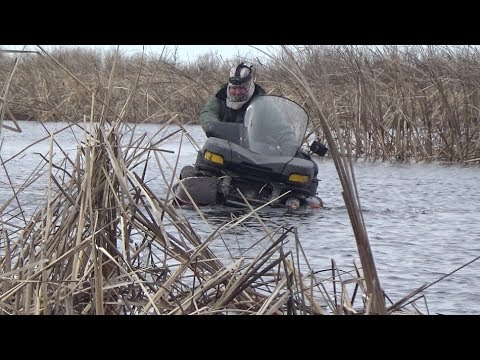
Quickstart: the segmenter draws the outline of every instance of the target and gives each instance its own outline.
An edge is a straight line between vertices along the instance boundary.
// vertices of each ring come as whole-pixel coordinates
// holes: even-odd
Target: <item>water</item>
[[[480,168],[476,166],[429,164],[397,164],[359,161],[353,165],[368,235],[382,288],[393,301],[397,301],[421,285],[433,282],[480,255],[480,203],[477,192],[480,174]],[[333,163],[329,158],[317,159],[319,167],[319,195],[323,198],[326,208],[290,215],[279,209],[266,210],[262,214],[268,227],[284,224],[297,226],[300,239],[311,266],[316,270],[330,267],[331,259],[335,260],[339,268],[349,268],[358,254],[352,229],[341,193],[341,186]],[[480,260],[469,265],[429,288],[425,293],[430,314],[480,314]],[[32,122],[19,122],[23,132],[19,134],[3,129],[3,142],[0,153],[14,187],[17,191],[40,161],[39,153],[48,155],[49,140],[41,141],[13,159],[8,160],[21,150],[47,134],[40,124]],[[234,217],[243,215],[245,210],[206,208],[205,212],[209,226],[192,210],[182,210],[202,238],[209,235],[212,230]],[[253,236],[263,230],[254,219],[246,221],[248,226],[237,227],[230,236],[224,239],[233,254],[256,256],[248,251]],[[172,165],[179,155],[179,167],[193,163],[196,155],[194,147],[184,139],[181,153],[177,153],[180,138],[176,136],[161,144],[160,148],[175,151],[164,156]],[[42,204],[47,183],[45,179],[30,184],[19,196],[26,212],[31,213]],[[78,130],[61,132],[55,138],[70,155],[74,156],[77,146],[77,139],[82,139],[82,132]],[[172,127],[156,135],[160,125],[139,125],[135,135],[148,134],[158,140],[168,132],[174,131]],[[0,169],[0,208],[12,194],[4,169]],[[162,178],[153,170],[147,174],[148,185],[161,191],[165,188]],[[205,139],[200,127],[190,126],[189,131],[201,146]],[[46,124],[49,131],[65,127],[64,123]],[[224,243],[212,246],[219,251]],[[7,218],[6,209],[2,217]],[[54,152],[59,155],[58,147]]]

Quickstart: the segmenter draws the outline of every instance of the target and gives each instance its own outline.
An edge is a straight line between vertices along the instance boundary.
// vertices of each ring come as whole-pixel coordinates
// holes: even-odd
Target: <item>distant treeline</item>
[[[480,161],[479,116],[480,55],[477,47],[463,46],[303,46],[294,48],[294,57],[283,51],[272,55],[270,61],[265,62],[254,59],[233,59],[252,61],[256,66],[256,81],[271,94],[286,96],[304,105],[310,115],[312,128],[319,138],[323,136],[312,100],[289,69],[298,68],[313,90],[315,99],[322,104],[324,116],[336,137],[347,138],[354,157],[377,160],[433,160],[471,162]],[[159,55],[131,55],[80,48],[67,50],[58,48],[48,53],[44,52],[20,54],[0,53],[0,82],[3,86],[0,102],[2,120],[72,121],[119,117],[130,122],[166,122],[173,118],[184,124],[197,122],[199,113],[206,100],[226,81],[232,61],[227,62],[214,53],[208,53],[189,64],[182,63],[172,54],[167,52]]]

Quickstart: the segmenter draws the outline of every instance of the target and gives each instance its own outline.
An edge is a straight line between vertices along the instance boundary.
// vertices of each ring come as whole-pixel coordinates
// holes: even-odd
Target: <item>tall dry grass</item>
[[[387,46],[379,48],[363,46],[306,46],[295,48],[295,55],[302,71],[325,112],[331,112],[326,99],[322,68],[328,76],[340,125],[346,132],[342,135],[334,133],[334,137],[349,136],[354,157],[372,160],[423,161],[431,160],[471,162],[480,160],[479,139],[478,48],[466,46]],[[127,121],[166,122],[174,113],[182,123],[195,123],[205,102],[226,80],[229,64],[214,53],[205,54],[192,63],[183,64],[172,54],[167,52],[160,54],[119,54],[115,82],[110,92],[112,107],[118,111],[130,96],[131,108],[124,116]],[[102,99],[106,94],[113,50],[105,53],[80,48],[66,51],[59,47],[49,54],[73,74],[78,81],[42,52],[23,55],[11,85],[7,108],[13,118],[25,120],[60,121],[77,120],[89,111],[91,97],[85,88]],[[306,105],[315,124],[318,120],[315,108],[298,85],[290,80],[284,69],[270,62],[262,63],[249,58],[257,65],[257,81],[270,93],[289,97]],[[6,82],[18,54],[4,54],[0,59],[0,81]],[[286,62],[290,61],[285,55],[280,53]]]
[[[348,137],[354,157],[376,160],[421,161],[432,160],[468,162],[479,161],[479,110],[478,84],[480,79],[478,71],[479,52],[476,47],[411,46],[407,47],[392,46],[379,48],[351,46],[310,47],[297,50],[296,56],[301,68],[328,118],[332,118],[335,112],[344,135],[334,134],[337,138],[341,136]],[[329,109],[322,79],[328,75],[331,92],[334,98],[335,109]]]

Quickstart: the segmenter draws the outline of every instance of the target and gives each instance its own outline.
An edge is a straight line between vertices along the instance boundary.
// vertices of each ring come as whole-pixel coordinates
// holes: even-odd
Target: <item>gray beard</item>
[[[235,110],[237,110],[241,108],[248,100],[248,99],[242,102],[237,102],[231,101],[231,100],[227,98],[226,103],[227,107],[231,108]]]

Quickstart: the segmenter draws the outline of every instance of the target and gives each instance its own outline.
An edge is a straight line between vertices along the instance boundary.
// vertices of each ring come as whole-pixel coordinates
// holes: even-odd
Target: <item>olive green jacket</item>
[[[258,95],[265,95],[266,91],[256,83],[255,85],[255,89],[251,99],[240,108],[237,111],[226,106],[227,90],[227,83],[213,96],[211,96],[201,111],[199,120],[199,124],[205,129],[205,125],[218,121],[225,122],[234,122],[241,123],[243,122],[246,109],[254,97]]]

